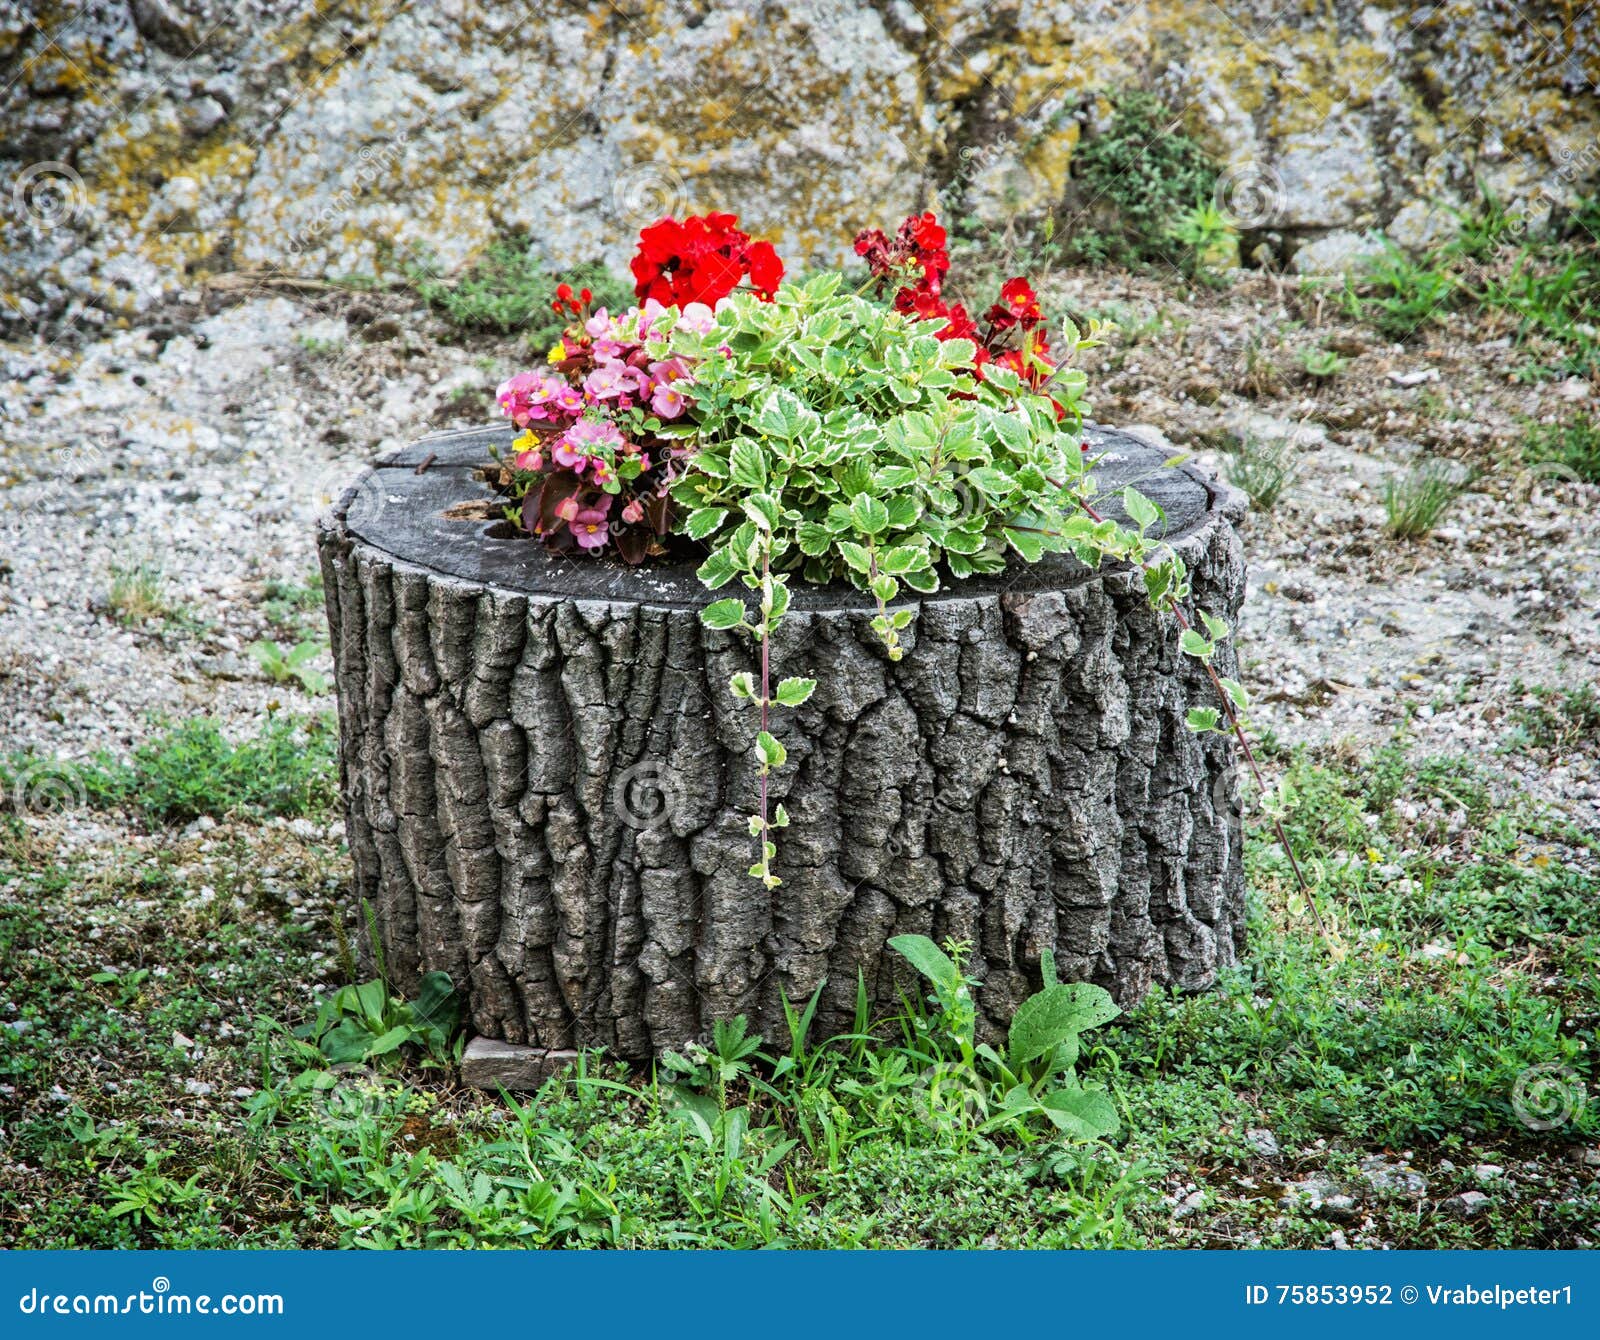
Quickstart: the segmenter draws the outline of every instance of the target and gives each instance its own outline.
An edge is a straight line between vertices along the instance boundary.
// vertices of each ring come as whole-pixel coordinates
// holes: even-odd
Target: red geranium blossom
[[[966,338],[975,344],[974,369],[981,380],[984,366],[990,363],[1013,370],[1029,388],[1042,391],[1054,370],[1041,308],[1030,282],[1022,276],[1004,282],[999,299],[984,313],[982,330],[961,303],[951,303],[942,295],[943,281],[950,268],[946,231],[931,211],[905,218],[892,240],[879,229],[862,230],[854,240],[855,251],[866,261],[882,292],[894,279],[901,282],[892,299],[894,310],[923,319],[942,318],[946,323],[937,336],[942,340]],[[1012,331],[1020,334],[1020,348],[1010,344]]]
[[[715,212],[678,220],[668,216],[641,230],[637,252],[631,261],[636,296],[642,301],[649,299],[683,308],[693,301],[713,305],[726,296],[748,275],[752,289],[762,298],[770,301],[782,278],[785,266],[768,241],[753,242],[748,234],[738,228],[737,215]]]

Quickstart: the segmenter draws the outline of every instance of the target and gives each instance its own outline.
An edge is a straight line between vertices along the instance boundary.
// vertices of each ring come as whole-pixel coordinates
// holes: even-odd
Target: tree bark
[[[728,677],[757,663],[747,637],[702,628],[697,611],[712,599],[685,564],[628,569],[612,560],[555,558],[524,538],[494,538],[485,519],[449,520],[447,510],[494,496],[474,471],[510,434],[485,430],[428,439],[371,470],[320,523],[319,538],[337,671],[343,784],[356,885],[398,990],[441,968],[468,993],[472,1028],[485,1037],[550,1049],[598,1045],[637,1061],[705,1035],[713,1021],[741,1013],[770,1038],[783,1032],[782,997],[802,1002],[821,989],[817,1037],[851,1026],[859,977],[877,1014],[921,988],[885,941],[911,931],[970,943],[981,1032],[994,1037],[1040,980],[1040,953],[1053,948],[1063,978],[1100,982],[1127,1006],[1157,983],[1204,989],[1244,946],[1243,882],[1232,751],[1227,739],[1187,731],[1186,712],[1215,698],[1201,665],[1180,653],[1174,620],[1149,609],[1138,572],[1053,558],[912,600],[903,661],[890,663],[869,627],[871,601],[847,587],[797,588],[772,645],[774,676],[811,675],[820,685],[807,706],[773,713],[790,761],[770,781],[793,821],[778,836],[776,891],[751,878],[755,711],[728,694]],[[1244,590],[1237,494],[1124,433],[1090,430],[1108,508],[1130,479],[1166,509],[1167,538],[1190,564],[1197,608],[1235,621]]]

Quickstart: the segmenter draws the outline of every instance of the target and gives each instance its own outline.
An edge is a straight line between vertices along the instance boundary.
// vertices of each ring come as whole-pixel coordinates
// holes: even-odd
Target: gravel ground
[[[1525,425],[1593,409],[1593,388],[1579,381],[1523,386],[1510,381],[1513,352],[1458,319],[1425,341],[1398,347],[1320,310],[1317,301],[1266,277],[1183,295],[1144,279],[1078,275],[1060,281],[1057,294],[1073,310],[1116,322],[1090,367],[1097,414],[1193,452],[1214,469],[1241,436],[1292,463],[1293,477],[1273,511],[1253,514],[1243,530],[1252,583],[1240,638],[1258,726],[1289,742],[1382,741],[1408,718],[1418,749],[1484,756],[1587,826],[1600,827],[1600,780],[1594,743],[1534,760],[1500,752],[1517,684],[1567,686],[1600,680],[1600,488],[1532,474],[1518,462]],[[0,559],[0,706],[9,746],[77,756],[132,746],[154,716],[207,713],[239,728],[285,697],[248,656],[248,644],[271,633],[260,605],[268,581],[305,582],[313,569],[312,518],[367,460],[429,430],[485,420],[496,381],[528,356],[512,339],[466,341],[403,295],[214,290],[191,294],[147,323],[78,349],[7,346],[0,350],[4,559]],[[1428,456],[1447,456],[1471,482],[1428,539],[1397,541],[1384,532],[1383,482]],[[172,616],[136,624],[117,619],[108,599],[115,570],[151,565]],[[1301,370],[1299,351],[1333,347],[1349,358],[1343,373],[1319,382]]]

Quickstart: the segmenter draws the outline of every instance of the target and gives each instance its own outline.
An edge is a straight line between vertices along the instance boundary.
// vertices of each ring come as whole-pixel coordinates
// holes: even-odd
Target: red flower
[[[666,305],[685,306],[692,301],[713,305],[732,291],[748,274],[753,290],[769,301],[781,280],[785,267],[769,242],[752,242],[748,234],[737,228],[737,215],[716,212],[679,220],[667,217],[641,230],[638,249],[631,263],[636,295],[641,301],[652,298]]]
[[[985,315],[985,320],[999,332],[1007,331],[1019,325],[1026,331],[1031,330],[1043,320],[1043,314],[1036,296],[1026,278],[1018,277],[1006,281],[1001,288],[1000,301],[992,305]]]

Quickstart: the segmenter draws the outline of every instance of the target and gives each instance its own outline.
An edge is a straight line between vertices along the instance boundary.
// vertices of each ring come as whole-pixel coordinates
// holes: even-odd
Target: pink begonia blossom
[[[574,519],[569,523],[569,527],[581,548],[596,549],[603,547],[608,540],[608,522],[606,509],[601,507],[592,507],[578,510]]]
[[[594,464],[598,477],[604,464],[597,457],[598,449],[608,446],[614,450],[623,446],[623,437],[616,425],[608,421],[582,419],[573,424],[554,442],[552,456],[557,464],[581,474],[587,466]]]
[[[652,382],[658,385],[686,378],[689,374],[687,364],[681,356],[649,363],[648,368]]]
[[[637,388],[632,372],[626,365],[616,362],[607,362],[599,364],[585,376],[583,386],[585,392],[591,399],[598,400],[614,399],[628,394]]]
[[[515,469],[538,471],[543,469],[543,455],[541,449],[536,448],[518,453],[514,460]]]
[[[701,302],[691,302],[683,308],[677,323],[678,327],[696,334],[705,334],[715,326],[716,318],[712,308]]]
[[[536,371],[517,374],[501,385],[496,392],[497,402],[519,427],[525,426],[530,420],[547,418],[546,405],[568,386],[564,380]]]
[[[643,508],[639,500],[636,498],[629,501],[623,508],[621,514],[622,520],[630,524],[639,522],[643,516]]]
[[[683,413],[687,403],[685,396],[671,384],[662,384],[655,387],[650,402],[652,410],[663,419],[675,419]]]

